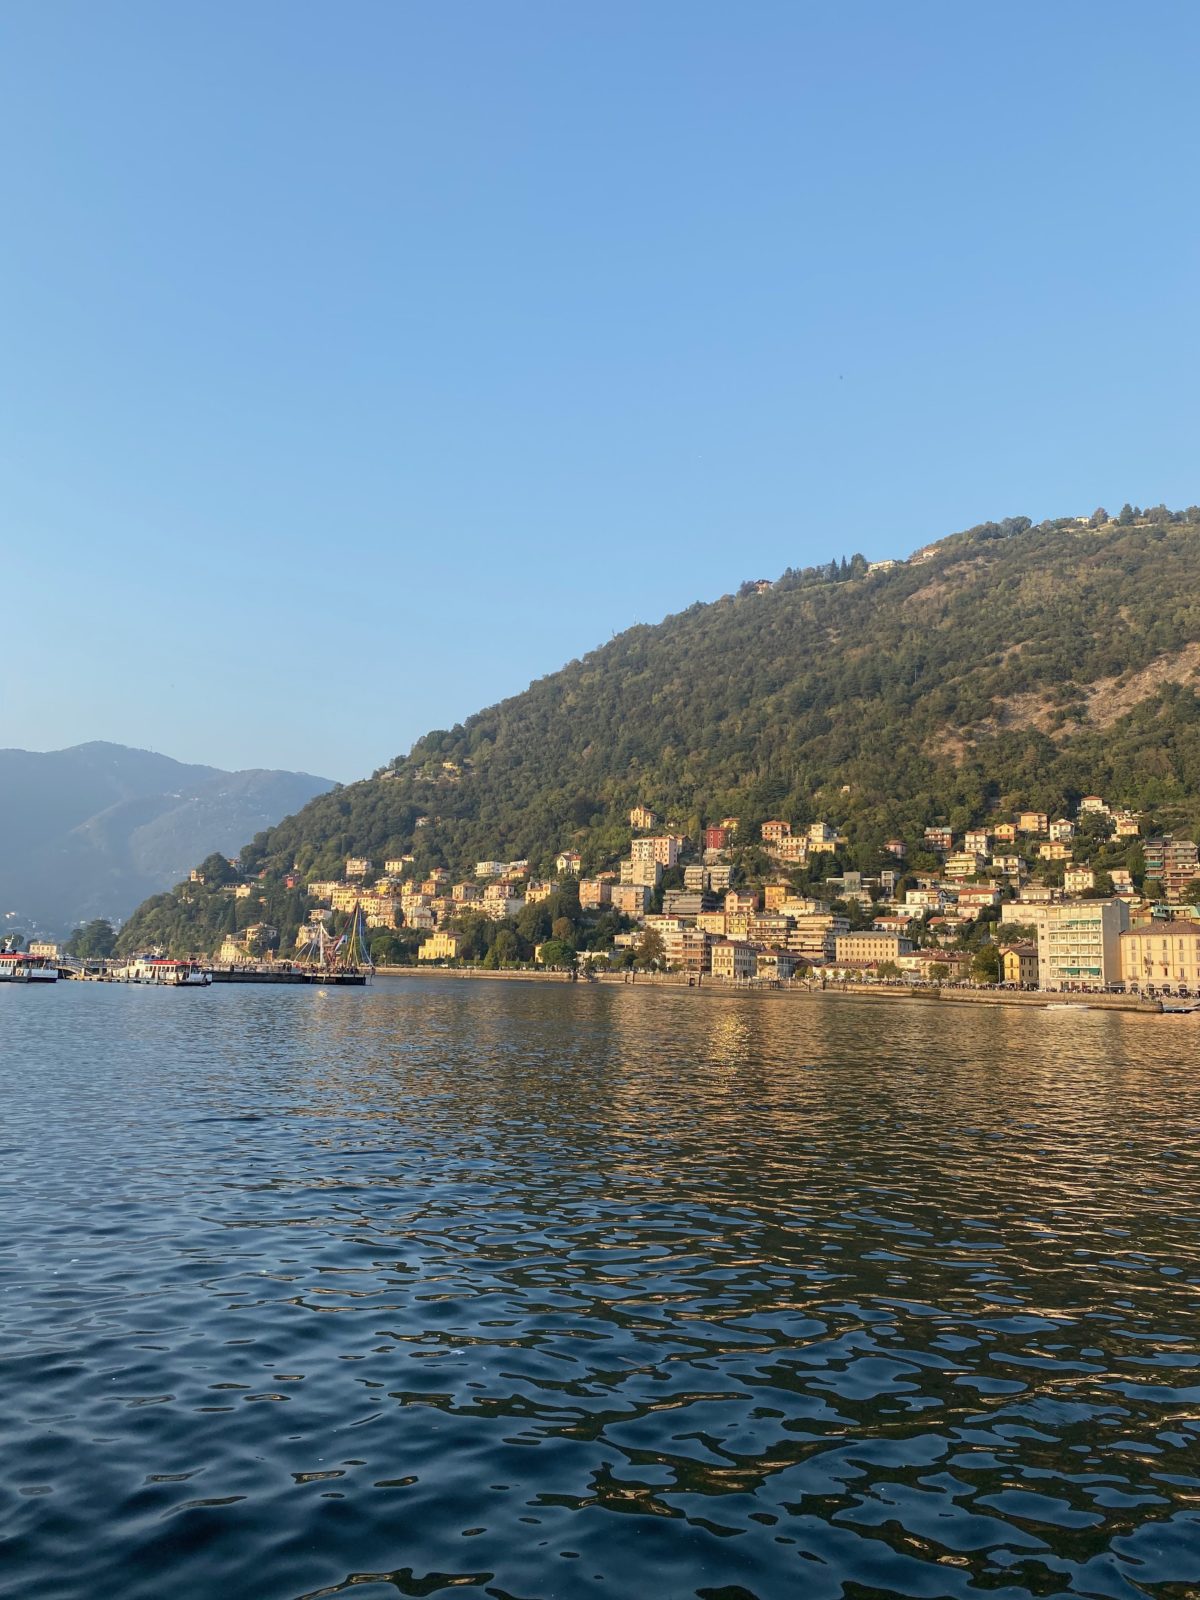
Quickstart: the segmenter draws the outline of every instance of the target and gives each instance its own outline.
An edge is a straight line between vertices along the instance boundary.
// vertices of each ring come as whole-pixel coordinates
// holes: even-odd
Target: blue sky
[[[352,4],[8,0],[0,43],[3,235],[0,241],[0,629],[12,667],[0,707],[0,743],[41,749],[102,737],[215,764],[289,766],[348,780],[637,622],[834,553],[899,554],[982,519],[1197,501],[1198,217],[1194,75],[1200,20],[1195,4],[708,4]]]

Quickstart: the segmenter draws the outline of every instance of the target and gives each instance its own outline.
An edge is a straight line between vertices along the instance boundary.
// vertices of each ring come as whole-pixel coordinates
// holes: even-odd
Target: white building
[[[1039,985],[1044,990],[1060,990],[1070,988],[1102,988],[1119,983],[1122,979],[1120,935],[1129,928],[1128,908],[1121,900],[1109,899],[1044,905],[1038,926]]]

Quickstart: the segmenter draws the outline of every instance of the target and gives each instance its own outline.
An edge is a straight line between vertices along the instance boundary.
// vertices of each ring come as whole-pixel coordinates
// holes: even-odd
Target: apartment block
[[[1121,935],[1129,929],[1128,909],[1120,899],[1052,903],[1047,905],[1038,926],[1039,985],[1044,990],[1086,987],[1105,987],[1122,981],[1121,956]]]

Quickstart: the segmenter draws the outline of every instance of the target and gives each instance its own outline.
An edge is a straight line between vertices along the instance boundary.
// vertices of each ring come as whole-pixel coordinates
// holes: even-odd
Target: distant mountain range
[[[0,832],[0,932],[39,930],[60,935],[93,916],[123,920],[141,900],[168,887],[211,851],[234,855],[246,839],[334,787],[331,780],[303,773],[261,770],[229,772],[208,766],[185,764],[155,753],[104,742],[93,742],[47,753],[0,749],[0,812],[7,824]]]

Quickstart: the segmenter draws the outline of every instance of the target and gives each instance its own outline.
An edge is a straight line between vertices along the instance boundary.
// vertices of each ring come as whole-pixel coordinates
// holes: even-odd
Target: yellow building
[[[1143,990],[1152,987],[1158,990],[1200,992],[1200,923],[1182,918],[1168,920],[1156,919],[1143,923],[1122,934],[1120,939],[1122,971],[1125,987]]]
[[[730,981],[750,978],[756,975],[757,952],[747,941],[719,939],[711,944],[711,971],[714,978]]]
[[[457,959],[465,941],[461,934],[447,930],[433,933],[419,948],[418,957],[419,961],[441,961]]]
[[[640,804],[631,809],[629,816],[630,827],[639,830],[648,830],[654,826],[657,820],[655,813],[649,808]]]
[[[1036,944],[1021,943],[1002,948],[1001,953],[1002,978],[1005,983],[1017,985],[1021,987],[1038,987],[1038,953]]]
[[[846,932],[835,935],[835,952],[837,962],[875,964],[889,961],[896,964],[900,956],[910,954],[912,950],[911,941],[903,935],[879,930],[865,930],[855,933]]]

